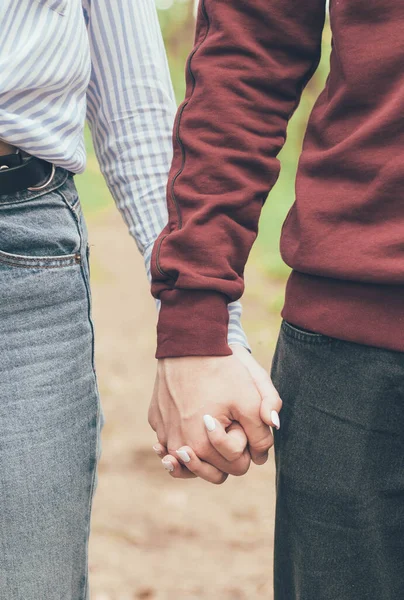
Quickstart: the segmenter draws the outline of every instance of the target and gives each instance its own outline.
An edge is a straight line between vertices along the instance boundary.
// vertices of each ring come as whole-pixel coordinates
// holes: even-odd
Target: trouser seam
[[[76,210],[67,200],[62,191],[58,190],[59,193],[75,218],[80,238],[80,251],[82,258],[80,266],[86,292],[88,316],[88,320],[90,325],[92,338],[92,353],[91,358],[95,396],[97,400],[96,419],[96,439],[94,457],[94,466],[91,481],[88,509],[88,515],[86,537],[86,550],[85,573],[81,598],[84,600],[88,600],[88,582],[89,560],[89,539],[91,523],[92,508],[95,486],[96,475],[99,457],[100,439],[100,402],[95,367],[95,340],[94,329],[91,312],[91,299],[90,284],[88,276],[88,271],[85,266],[85,259],[87,259],[87,251],[88,243],[84,240],[82,227],[80,221],[80,216]]]

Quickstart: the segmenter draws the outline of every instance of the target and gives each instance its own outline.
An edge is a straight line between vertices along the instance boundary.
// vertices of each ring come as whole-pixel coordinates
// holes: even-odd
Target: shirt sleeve
[[[285,143],[287,123],[298,105],[303,89],[313,74],[320,60],[322,31],[324,26],[326,0],[253,0],[200,0],[197,23],[195,45],[188,59],[186,97],[176,116],[173,160],[168,183],[169,221],[154,246],[152,258],[152,292],[161,302],[158,326],[157,357],[189,355],[227,355],[231,353],[227,341],[228,303],[240,298],[244,289],[244,268],[258,229],[259,216],[267,195],[277,179],[280,167],[277,155]]]
[[[102,172],[113,197],[144,259],[147,272],[150,280],[150,262],[153,244],[168,220],[166,193],[168,174],[173,152],[172,129],[177,108],[154,0],[83,0],[84,15],[86,20],[92,59],[92,72],[87,95],[87,118],[90,126],[96,154]],[[237,301],[229,309],[228,343],[241,343],[248,348],[248,343],[240,323],[241,306]]]

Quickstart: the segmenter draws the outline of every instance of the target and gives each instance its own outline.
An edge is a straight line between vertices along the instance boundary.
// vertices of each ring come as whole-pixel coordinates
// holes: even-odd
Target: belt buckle
[[[40,186],[34,187],[27,187],[28,191],[40,191],[46,188],[53,180],[55,175],[56,169],[54,164],[52,164],[52,168],[50,176],[46,182]]]

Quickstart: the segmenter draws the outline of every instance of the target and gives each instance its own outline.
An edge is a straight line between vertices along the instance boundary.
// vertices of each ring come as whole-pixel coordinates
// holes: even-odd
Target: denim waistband
[[[31,200],[49,193],[61,187],[69,177],[73,180],[73,176],[70,172],[63,168],[57,167],[55,171],[55,174],[51,182],[44,189],[35,191],[25,190],[11,194],[0,194],[0,203],[3,204],[23,202],[27,200]]]

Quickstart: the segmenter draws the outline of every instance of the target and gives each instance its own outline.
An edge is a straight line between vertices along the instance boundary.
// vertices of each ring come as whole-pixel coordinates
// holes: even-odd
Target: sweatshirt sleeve
[[[173,136],[174,152],[167,190],[169,221],[154,245],[152,256],[152,294],[162,301],[158,324],[157,358],[193,355],[230,355],[231,351],[227,343],[228,303],[240,298],[244,289],[243,272],[251,247],[257,235],[259,216],[266,197],[278,178],[280,166],[277,156],[285,141],[287,124],[299,102],[302,91],[317,67],[320,57],[326,0],[253,0],[200,0],[194,47],[188,59],[186,71],[187,86],[186,97],[176,116]]]

